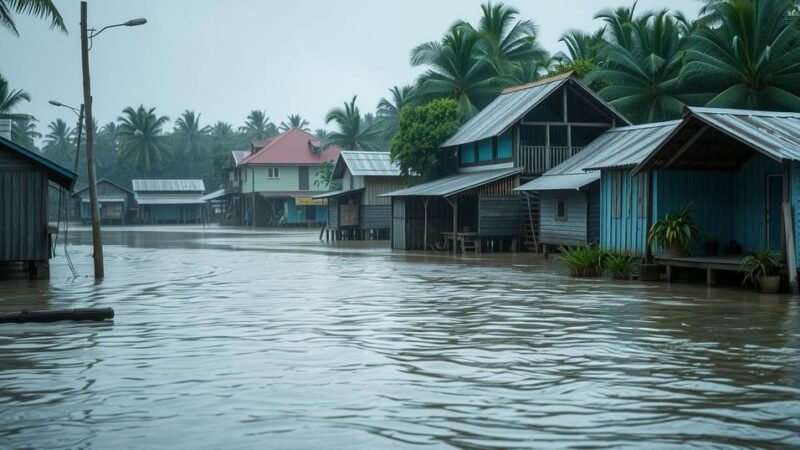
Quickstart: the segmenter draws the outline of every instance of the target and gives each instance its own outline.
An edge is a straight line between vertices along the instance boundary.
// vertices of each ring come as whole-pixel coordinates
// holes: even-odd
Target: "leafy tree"
[[[277,135],[278,133],[277,127],[271,122],[265,111],[261,110],[252,110],[248,115],[244,126],[240,128],[240,132],[244,133],[249,139],[265,139]]]
[[[457,131],[461,123],[461,108],[454,99],[437,99],[421,106],[403,109],[401,113],[398,133],[391,142],[390,156],[393,162],[399,164],[402,176],[418,175],[427,180],[445,175],[454,165],[455,161],[453,156],[439,150],[439,146],[450,136]]]
[[[199,123],[201,113],[196,115],[194,111],[186,110],[181,115],[175,122],[175,127],[173,131],[173,137],[176,148],[178,154],[188,157],[189,163],[189,175],[192,179],[196,176],[195,159],[206,156],[207,144],[207,140],[210,130],[209,126],[201,127]]]
[[[417,92],[421,101],[428,101],[439,98],[452,98],[460,105],[463,116],[467,118],[471,117],[493,100],[500,92],[502,86],[496,67],[489,59],[480,56],[480,48],[481,36],[473,29],[457,24],[445,35],[441,42],[428,42],[417,46],[411,52],[411,65],[416,66],[426,65],[430,68],[417,79]]]
[[[326,124],[333,122],[338,129],[329,133],[324,141],[326,146],[335,145],[341,148],[346,149],[374,151],[379,149],[377,145],[376,133],[377,131],[376,127],[365,126],[364,122],[359,109],[355,104],[356,100],[356,95],[349,103],[345,102],[343,108],[335,108],[328,113],[325,118]]]
[[[342,188],[339,186],[332,186],[331,183],[332,175],[335,164],[335,160],[329,160],[324,163],[322,169],[318,171],[314,181],[314,187],[324,187],[330,190],[336,190]]]
[[[39,139],[43,136],[36,130],[36,119],[29,117],[25,117],[23,118],[15,119],[12,123],[11,135],[12,141],[24,147],[31,149],[35,149],[35,139]]]
[[[308,125],[310,123],[299,115],[289,115],[286,122],[281,122],[279,127],[279,131],[283,132],[293,128],[296,128],[305,131],[309,131]]]
[[[123,115],[118,118],[117,134],[119,141],[120,157],[134,169],[140,173],[164,171],[166,165],[166,161],[172,153],[163,134],[163,127],[170,119],[166,116],[157,116],[154,108],[147,109],[141,104],[136,110],[129,106],[123,110]]]
[[[51,0],[0,0],[0,26],[9,30],[16,36],[20,36],[11,13],[30,15],[39,18],[49,18],[51,22],[50,29],[55,28],[63,32],[67,32],[63,19],[59,12]]]
[[[695,83],[708,86],[714,94],[707,105],[714,107],[800,111],[800,56],[800,30],[794,6],[786,0],[729,0],[724,2],[714,2],[708,5],[711,22],[719,25],[709,28],[701,28],[689,39],[688,60],[682,74]]]
[[[0,119],[23,119],[31,116],[24,114],[14,113],[14,110],[18,108],[23,101],[30,102],[31,98],[29,94],[21,89],[13,90],[10,87],[7,80],[0,73]]]

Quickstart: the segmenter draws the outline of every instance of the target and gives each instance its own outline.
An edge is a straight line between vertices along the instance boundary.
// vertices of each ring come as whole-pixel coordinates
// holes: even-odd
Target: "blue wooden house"
[[[477,242],[477,250],[483,244],[525,241],[526,246],[536,246],[538,225],[538,197],[526,198],[514,190],[521,184],[537,177],[576,154],[608,129],[621,125],[628,125],[628,121],[570,72],[524,85],[506,89],[494,101],[463,125],[442,146],[441,152],[452,152],[458,162],[458,174],[384,195],[392,198],[392,247],[398,249],[427,249],[443,238],[462,243],[468,238]]]
[[[670,258],[662,254],[653,255],[655,262],[666,265],[707,268],[711,282],[711,270],[737,270],[743,252],[768,248],[783,252],[790,260],[790,267],[796,263],[798,209],[800,205],[800,113],[787,113],[688,107],[681,121],[661,143],[645,154],[625,150],[593,167],[601,171],[601,245],[611,250],[629,252],[647,257],[651,251],[646,244],[647,231],[652,223],[668,213],[678,211],[686,205],[692,204],[692,217],[706,236],[712,236],[719,243],[718,252],[703,239],[696,241],[689,258]],[[783,215],[784,203],[793,211],[787,222]]]
[[[625,177],[630,177],[629,172],[679,125],[681,121],[673,121],[643,125],[612,128],[586,146],[581,152],[548,171],[542,176],[519,187],[517,191],[539,193],[539,242],[544,248],[599,243],[601,227],[601,204],[608,204],[609,197],[601,195],[601,171],[596,167],[604,166]],[[626,199],[630,204],[619,203],[620,211],[639,213],[636,196]],[[644,229],[645,223],[632,222],[638,233]],[[635,186],[639,179],[629,179],[628,184]],[[603,230],[608,230],[608,224],[604,222]]]

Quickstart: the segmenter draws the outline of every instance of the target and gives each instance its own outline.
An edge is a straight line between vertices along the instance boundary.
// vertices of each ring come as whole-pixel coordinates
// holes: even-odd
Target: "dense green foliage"
[[[613,254],[609,253],[604,261],[604,268],[616,279],[629,279],[635,270],[639,260],[635,257],[629,254]]]
[[[457,102],[452,99],[438,99],[421,106],[403,109],[400,116],[398,132],[392,141],[390,151],[390,158],[399,165],[403,176],[418,175],[423,179],[429,179],[444,175],[453,167],[453,161],[449,160],[453,156],[439,150],[440,145],[461,126],[461,110]]]
[[[555,258],[567,266],[572,277],[600,277],[604,273],[605,267],[605,261],[608,255],[606,251],[594,245],[586,245],[588,246],[560,247],[560,254]]]

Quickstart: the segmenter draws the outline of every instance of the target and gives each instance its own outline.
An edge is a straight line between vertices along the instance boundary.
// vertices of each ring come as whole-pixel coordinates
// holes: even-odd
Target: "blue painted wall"
[[[508,130],[499,137],[498,146],[497,159],[507,159],[512,157],[513,153],[513,127]]]
[[[492,161],[493,156],[492,138],[482,140],[478,142],[478,161],[483,162]]]
[[[310,221],[321,222],[325,221],[327,218],[327,205],[322,205],[314,206],[313,209],[313,213],[310,211],[312,207],[308,206],[296,206],[294,198],[286,200],[284,213],[288,224],[303,224]]]
[[[782,174],[781,165],[761,155],[756,155],[737,172],[689,171],[658,171],[654,173],[653,214],[654,221],[671,212],[679,211],[686,204],[693,203],[691,216],[702,229],[703,237],[694,243],[693,254],[702,256],[705,252],[705,235],[715,235],[723,249],[732,239],[740,243],[745,251],[761,249],[766,245],[766,188],[767,174]],[[601,178],[601,245],[615,251],[626,251],[644,256],[646,237],[646,219],[636,214],[638,203],[645,197],[639,195],[640,184],[625,171],[603,171]],[[612,181],[614,176],[621,176],[622,196],[622,218],[612,218]]]

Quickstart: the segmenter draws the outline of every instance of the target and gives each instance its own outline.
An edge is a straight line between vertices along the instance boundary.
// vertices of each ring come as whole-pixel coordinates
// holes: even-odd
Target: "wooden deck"
[[[706,279],[707,285],[716,285],[715,271],[731,271],[738,272],[744,255],[726,255],[724,256],[707,256],[685,257],[675,258],[660,256],[654,258],[654,263],[666,266],[667,274],[667,281],[670,282],[673,278],[673,268],[685,268],[702,269],[706,270]]]

